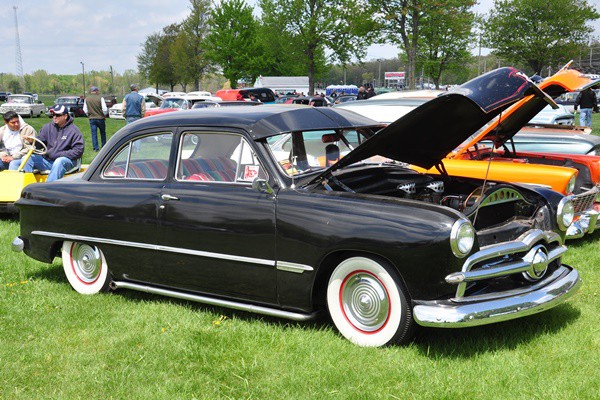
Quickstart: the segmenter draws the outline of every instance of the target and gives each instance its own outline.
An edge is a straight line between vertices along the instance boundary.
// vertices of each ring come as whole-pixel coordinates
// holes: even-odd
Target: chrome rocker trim
[[[545,280],[543,285],[536,285],[534,289],[509,297],[490,300],[483,300],[457,304],[453,300],[441,301],[430,301],[421,303],[415,306],[413,310],[414,319],[420,326],[447,328],[469,327],[505,321],[538,313],[551,308],[565,301],[575,293],[581,284],[581,280],[578,271],[567,266],[563,265]]]
[[[202,303],[210,305],[223,307],[255,313],[274,317],[283,318],[301,322],[313,319],[317,314],[317,312],[307,314],[287,311],[261,306],[226,300],[181,292],[138,284],[129,282],[117,281],[112,281],[110,284],[111,289],[127,289],[176,298],[186,300]]]

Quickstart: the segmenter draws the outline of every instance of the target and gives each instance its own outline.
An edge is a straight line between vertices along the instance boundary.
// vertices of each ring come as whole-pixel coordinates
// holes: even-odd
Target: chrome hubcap
[[[95,247],[84,244],[75,243],[72,248],[72,257],[74,270],[77,275],[83,282],[88,283],[94,282],[98,277],[101,271],[102,265],[102,259],[99,250]]]
[[[539,245],[531,249],[524,259],[530,263],[530,267],[528,271],[524,272],[523,275],[527,280],[531,281],[535,281],[541,279],[545,274],[547,270],[549,263],[549,257],[547,251],[543,245]]]
[[[388,319],[390,306],[387,292],[382,282],[374,276],[365,272],[358,272],[349,277],[343,285],[341,289],[341,301],[344,312],[349,322],[357,328],[363,331],[370,332],[376,331],[386,324]]]

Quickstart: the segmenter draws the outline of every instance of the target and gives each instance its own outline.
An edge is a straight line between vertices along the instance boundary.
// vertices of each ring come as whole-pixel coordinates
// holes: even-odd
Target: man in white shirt
[[[0,128],[0,170],[6,169],[17,170],[21,162],[21,159],[27,152],[25,137],[36,137],[36,130],[28,124],[14,111],[8,111],[3,116],[5,125]]]

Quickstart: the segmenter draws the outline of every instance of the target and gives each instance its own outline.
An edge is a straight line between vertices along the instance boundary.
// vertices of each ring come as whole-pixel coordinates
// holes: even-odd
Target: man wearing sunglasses
[[[35,169],[42,171],[49,170],[47,182],[50,182],[62,178],[66,172],[75,168],[84,152],[84,141],[82,133],[73,122],[73,118],[68,113],[67,108],[63,105],[55,105],[49,110],[53,121],[44,125],[41,129],[37,138],[45,144],[47,148],[46,154],[40,155],[33,154],[22,169],[26,172],[31,172]]]

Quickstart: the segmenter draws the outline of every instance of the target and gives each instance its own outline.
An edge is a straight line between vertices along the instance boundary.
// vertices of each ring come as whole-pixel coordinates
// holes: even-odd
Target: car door
[[[266,178],[265,170],[258,160],[249,141],[239,134],[230,132],[187,130],[180,133],[175,176],[161,193],[159,209],[159,245],[170,261],[161,266],[165,280],[180,288],[276,304],[275,239],[275,203],[272,195],[252,188],[252,181],[257,177]]]
[[[172,150],[173,134],[168,131],[162,130],[154,133],[141,132],[134,138],[122,144],[101,170],[99,180],[93,180],[89,190],[90,194],[101,193],[102,199],[98,201],[86,200],[87,207],[84,211],[88,218],[89,223],[87,228],[104,241],[104,237],[111,240],[102,247],[115,278],[152,283],[162,283],[155,271],[160,255],[156,249],[158,239],[157,234],[159,196],[168,176],[169,164]]]

